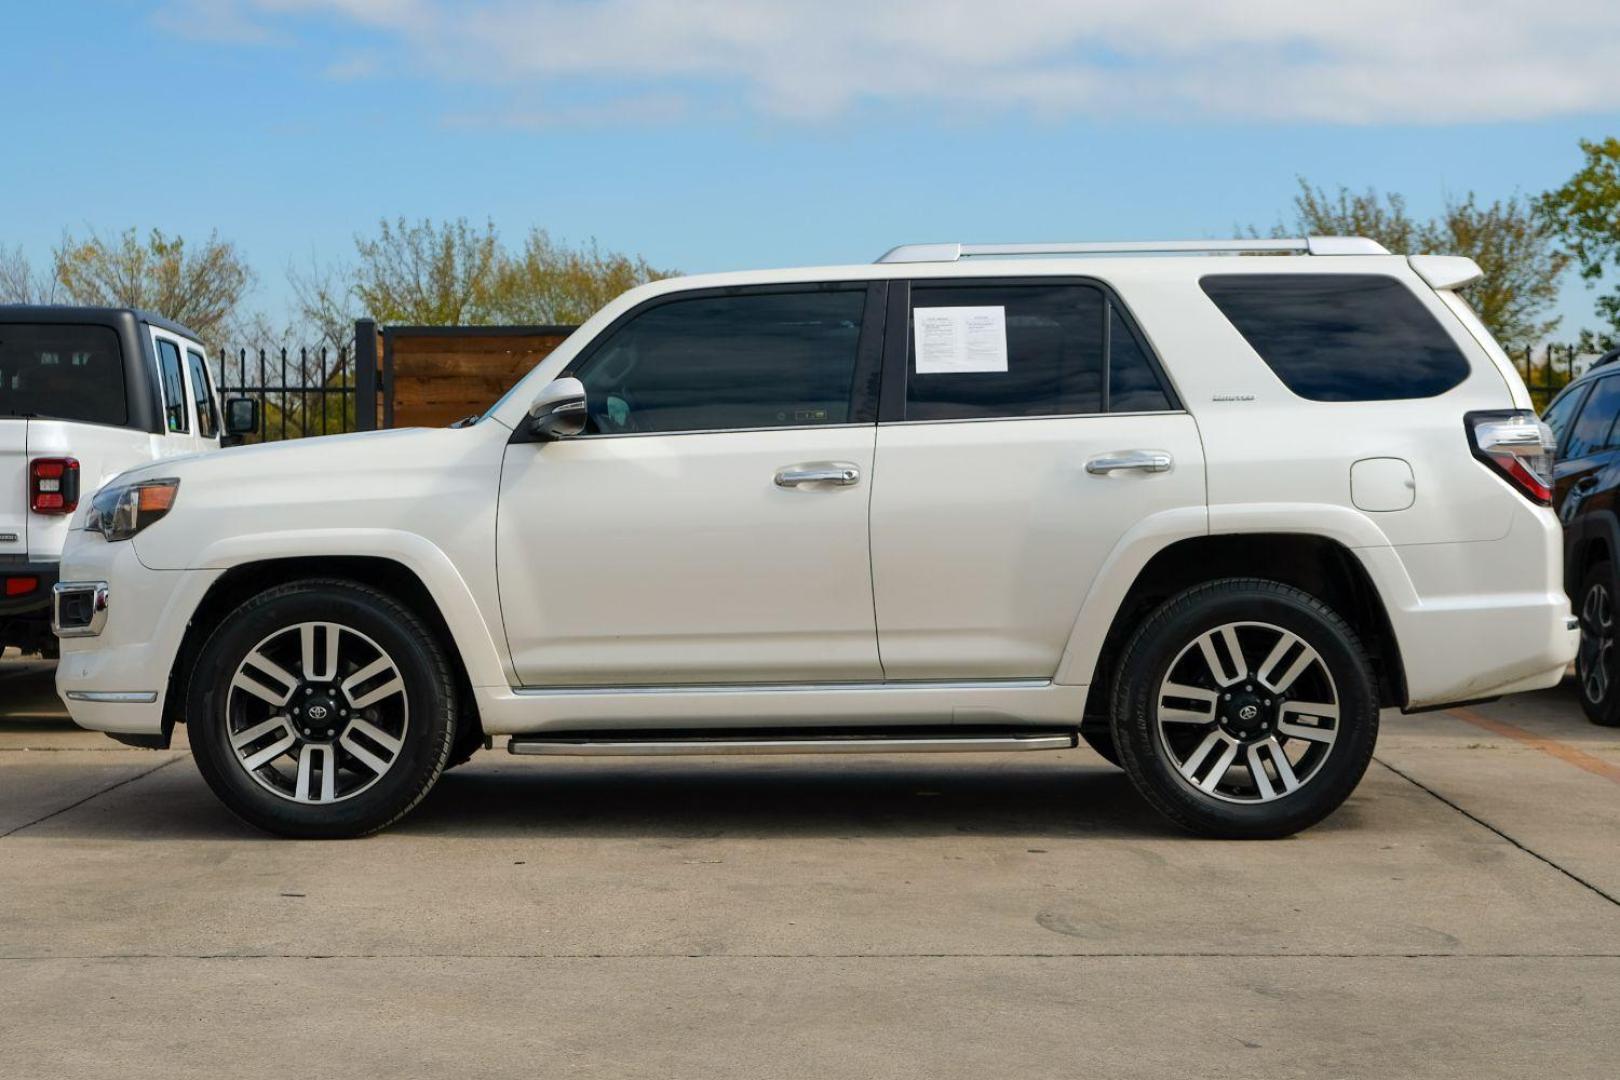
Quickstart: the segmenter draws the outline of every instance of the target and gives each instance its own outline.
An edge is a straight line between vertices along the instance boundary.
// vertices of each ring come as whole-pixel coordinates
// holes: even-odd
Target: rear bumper
[[[52,588],[59,579],[59,562],[38,562],[34,563],[0,563],[0,620],[24,617],[48,620],[50,613]],[[10,596],[10,589],[21,587],[13,583],[33,581],[28,592]]]
[[[1562,585],[1562,533],[1551,512],[1525,509],[1502,540],[1358,549],[1358,554],[1378,584],[1399,647],[1407,685],[1407,708],[1414,709],[1556,686],[1578,650],[1580,632]]]

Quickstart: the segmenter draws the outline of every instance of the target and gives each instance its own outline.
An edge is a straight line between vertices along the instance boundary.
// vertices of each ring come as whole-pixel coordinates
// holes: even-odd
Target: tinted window
[[[939,286],[918,283],[912,290],[912,331],[909,336],[906,419],[937,420],[1084,414],[1102,412],[1104,297],[1098,288],[1076,284]],[[966,359],[962,367],[987,369],[942,371],[932,357],[941,331],[933,327],[943,327],[943,333],[973,334],[962,356],[979,350],[979,359]],[[979,330],[965,330],[936,313],[949,308],[977,309],[976,318],[989,317]],[[927,361],[919,372],[918,353],[920,336]],[[1004,356],[1004,370],[995,365]]]
[[[1150,362],[1145,349],[1127,324],[1117,308],[1110,304],[1109,411],[1118,412],[1166,410],[1171,408],[1170,400]]]
[[[1543,418],[1552,430],[1557,443],[1560,456],[1564,456],[1566,441],[1566,432],[1580,405],[1589,390],[1589,384],[1568,391],[1558,397],[1547,410]]]
[[[1434,317],[1405,285],[1393,278],[1375,275],[1306,274],[1209,275],[1200,281],[1204,290],[1288,388],[1302,397],[1319,401],[1374,401],[1435,396],[1455,386],[1469,374],[1468,363]]]
[[[1620,377],[1604,377],[1595,383],[1579,416],[1574,422],[1567,439],[1559,452],[1560,458],[1574,460],[1614,446],[1614,421],[1620,410]]]
[[[585,361],[579,374],[588,391],[591,414],[588,430],[595,433],[645,433],[836,424],[851,421],[851,400],[865,296],[865,289],[698,298],[665,303],[634,316]]]
[[[219,429],[218,416],[204,357],[195,351],[187,350],[187,358],[193,399],[198,420],[198,434],[206,439],[217,436]]]
[[[157,342],[159,354],[159,363],[167,427],[170,432],[185,433],[189,431],[188,415],[179,349],[173,342],[159,338]]]
[[[125,425],[128,417],[123,357],[118,336],[111,328],[91,326],[0,324],[0,417],[37,417],[111,425]]]

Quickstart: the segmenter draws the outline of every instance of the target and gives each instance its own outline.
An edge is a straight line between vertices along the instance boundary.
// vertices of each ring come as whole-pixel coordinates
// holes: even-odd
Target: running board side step
[[[814,735],[729,737],[722,735],[696,735],[666,738],[662,737],[613,738],[607,735],[558,737],[513,736],[508,743],[508,752],[518,755],[583,756],[632,756],[804,754],[989,752],[1010,752],[1072,749],[1078,745],[1078,732],[1048,732],[1037,733],[977,734],[954,736],[947,734],[861,736],[857,735],[819,736]]]

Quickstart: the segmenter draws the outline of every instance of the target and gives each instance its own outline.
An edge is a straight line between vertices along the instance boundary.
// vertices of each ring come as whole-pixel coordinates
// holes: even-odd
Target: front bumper
[[[69,634],[60,636],[61,655],[56,678],[57,689],[75,723],[87,729],[120,734],[160,737],[166,733],[164,714],[170,680],[189,619],[221,571],[154,571],[141,564],[131,543],[108,543],[97,535],[74,533],[63,556],[61,598],[87,594],[100,597],[99,619],[90,627],[70,618]]]

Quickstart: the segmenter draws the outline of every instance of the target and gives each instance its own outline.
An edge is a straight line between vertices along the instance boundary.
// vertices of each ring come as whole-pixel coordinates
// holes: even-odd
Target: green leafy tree
[[[506,248],[492,222],[478,229],[463,219],[443,223],[382,220],[374,237],[356,237],[356,263],[353,267],[317,266],[290,269],[289,281],[301,319],[335,341],[342,325],[361,311],[383,324],[449,325],[578,323],[628,288],[669,274],[654,268],[643,257],[602,250],[595,241],[576,248],[554,241],[544,229],[532,229],[519,252]]]
[[[464,218],[439,224],[427,219],[412,223],[402,217],[393,222],[381,220],[375,237],[356,237],[358,261],[351,291],[363,310],[382,323],[433,325],[479,324],[493,322],[497,278],[502,256],[494,223],[475,228]]]
[[[1599,141],[1581,140],[1584,164],[1563,186],[1542,196],[1536,204],[1548,228],[1568,247],[1583,277],[1594,287],[1610,270],[1620,270],[1620,139],[1612,136]],[[1583,340],[1593,345],[1609,344],[1620,337],[1620,287],[1597,299],[1597,309],[1610,325],[1606,333],[1588,335]]]
[[[1556,248],[1553,236],[1532,202],[1516,196],[1482,205],[1472,192],[1460,199],[1449,199],[1439,217],[1427,220],[1413,219],[1401,194],[1380,195],[1375,189],[1357,192],[1341,186],[1334,194],[1301,179],[1294,200],[1292,222],[1272,229],[1272,235],[1347,235],[1373,238],[1393,252],[1463,255],[1474,259],[1485,276],[1464,293],[1487,327],[1505,348],[1516,351],[1541,343],[1560,321],[1549,314],[1558,297],[1559,281],[1570,259]]]
[[[517,324],[576,324],[584,321],[612,299],[632,287],[669,276],[669,272],[654,269],[643,257],[602,251],[595,240],[575,249],[554,241],[542,228],[531,230],[520,253],[503,258],[497,277],[495,312],[501,321]]]
[[[154,228],[143,240],[133,227],[110,241],[94,233],[82,241],[66,235],[54,255],[54,277],[67,301],[78,304],[140,307],[184,324],[209,340],[230,323],[256,278],[234,245],[212,233],[201,244],[189,245],[183,237],[171,237]]]

